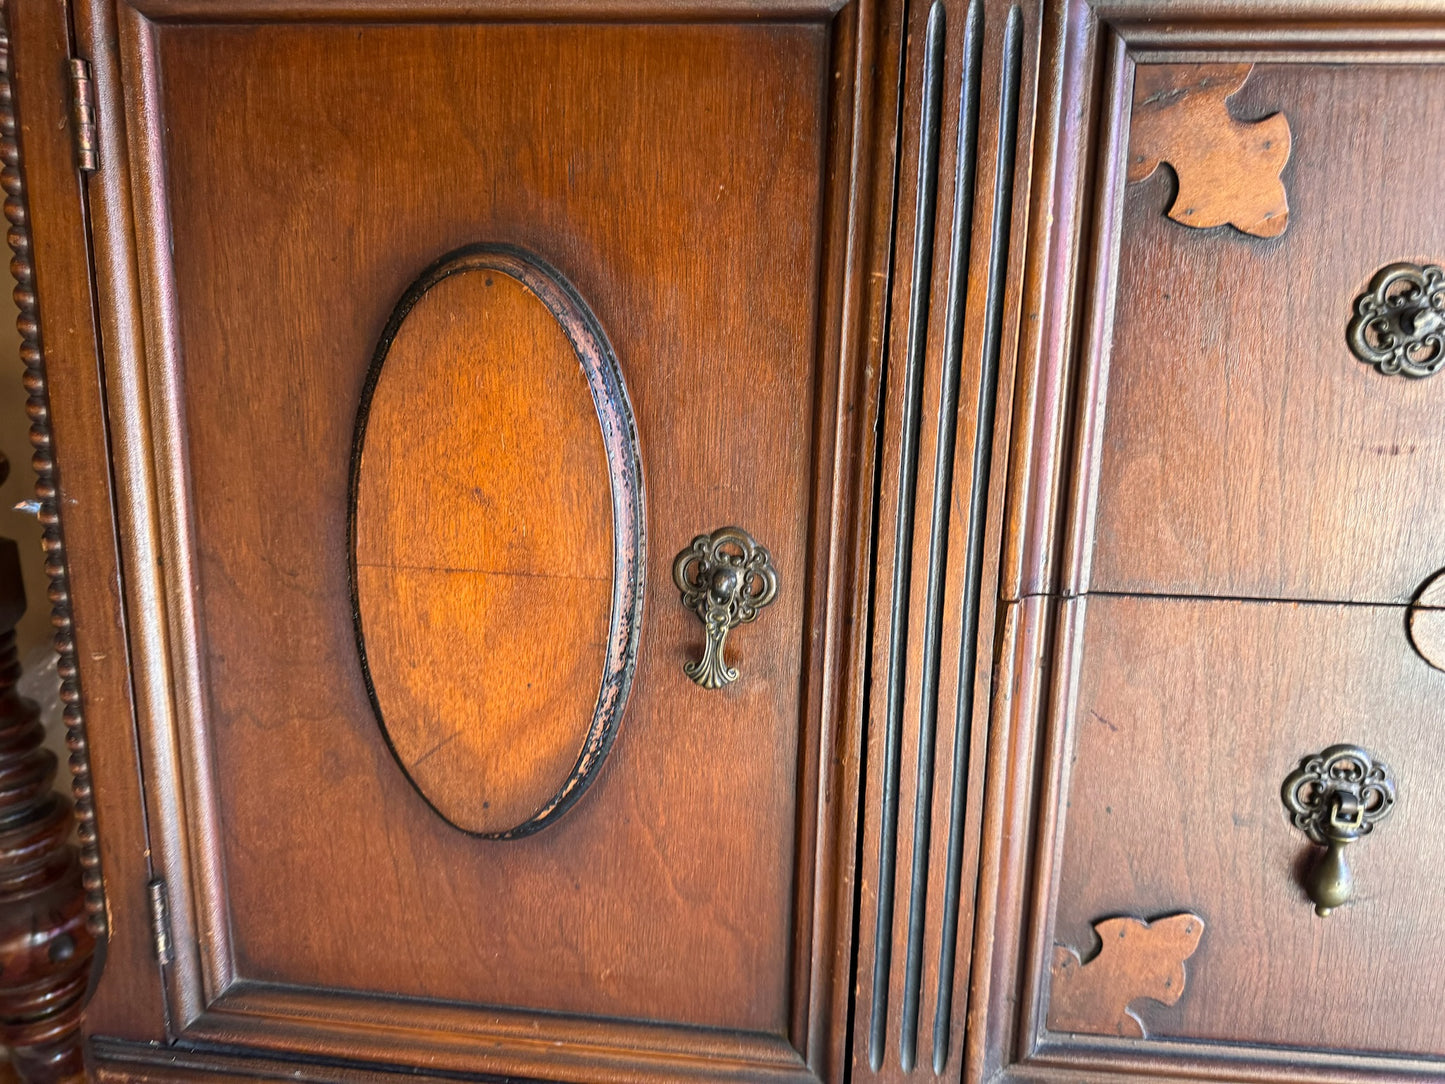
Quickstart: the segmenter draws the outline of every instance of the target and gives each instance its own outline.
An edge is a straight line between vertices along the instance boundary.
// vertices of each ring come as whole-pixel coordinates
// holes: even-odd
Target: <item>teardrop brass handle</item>
[[[1394,780],[1388,768],[1359,746],[1340,744],[1303,759],[1283,783],[1282,798],[1295,827],[1306,833],[1314,844],[1325,848],[1310,870],[1304,885],[1318,915],[1326,916],[1353,897],[1354,883],[1345,848],[1373,830],[1375,824],[1390,814],[1396,799]]]
[[[753,621],[761,610],[773,601],[778,589],[778,579],[769,552],[740,527],[726,527],[695,538],[690,546],[677,555],[673,567],[673,577],[683,603],[703,621],[706,637],[702,659],[684,664],[685,674],[703,688],[716,689],[737,680],[739,671],[726,665],[723,650],[728,632],[737,625]]]

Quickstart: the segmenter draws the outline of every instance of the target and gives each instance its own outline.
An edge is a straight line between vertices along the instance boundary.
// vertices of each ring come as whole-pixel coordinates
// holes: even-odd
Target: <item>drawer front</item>
[[[119,6],[114,65],[98,53],[96,85],[124,119],[101,152],[132,168],[134,216],[115,187],[100,190],[99,250],[106,269],[134,258],[138,280],[102,280],[103,309],[126,332],[108,347],[118,446],[139,659],[154,681],[140,706],[158,872],[174,924],[174,958],[165,972],[175,1038],[468,1073],[587,1079],[833,1079],[849,900],[842,890],[855,801],[822,797],[856,790],[857,707],[837,679],[853,646],[839,614],[860,589],[849,558],[865,536],[859,401],[877,372],[866,322],[874,151],[874,101],[853,73],[873,55],[871,8],[710,9],[579,11],[313,5],[306,9]],[[95,1032],[130,979],[110,975],[95,1004]],[[711,649],[712,671],[687,671]]]
[[[1093,928],[1100,919],[1124,914],[1148,919],[1184,912],[1201,916],[1204,934],[1183,962],[1182,997],[1151,984],[1167,970],[1141,939],[1133,965],[1130,1008],[1146,1036],[1205,1040],[1245,1046],[1304,1047],[1445,1059],[1445,1022],[1430,1007],[1445,997],[1439,966],[1445,955],[1439,876],[1445,845],[1430,826],[1445,792],[1440,776],[1445,674],[1422,663],[1403,636],[1398,611],[1391,608],[1101,596],[1064,604],[1058,617],[1064,637],[1074,643],[1076,693],[1064,715],[1071,760],[1064,785],[1053,941],[1109,967],[1112,953]],[[1286,817],[1280,787],[1302,759],[1343,741],[1365,746],[1389,768],[1397,801],[1387,819],[1348,848],[1355,897],[1326,917],[1318,917],[1303,885],[1319,850]],[[1078,992],[1057,989],[1049,1005],[1051,1029],[1085,1000]],[[1097,1012],[1087,1021],[1093,1033],[1112,1032]]]
[[[1436,1011],[1444,951],[1437,846],[1428,826],[1440,801],[1442,673],[1432,638],[1437,603],[1428,583],[1445,565],[1439,486],[1445,383],[1437,379],[1445,298],[1436,282],[1445,252],[1437,155],[1389,110],[1404,98],[1433,118],[1432,89],[1445,87],[1440,21],[1415,26],[1414,51],[1382,56],[1384,42],[1406,43],[1399,24],[1331,23],[1310,4],[1293,16],[1245,4],[1230,23],[1142,4],[1072,5],[1053,28],[1063,60],[1061,98],[1097,121],[1064,128],[1059,169],[1080,183],[1078,231],[1032,242],[1031,259],[1046,262],[1044,308],[1063,330],[1020,360],[1042,392],[1015,443],[1014,508],[1009,518],[1018,587],[1005,597],[989,778],[1000,834],[986,839],[974,1011],[988,1021],[972,1048],[970,1072],[1030,1079],[1436,1079],[1445,1069],[1445,1030]]]
[[[1208,229],[1183,227],[1162,213],[1209,163],[1189,160],[1190,129],[1171,128],[1182,163],[1125,186],[1118,210],[1118,239],[1096,476],[1097,505],[1089,571],[1078,588],[1107,591],[1393,603],[1408,603],[1428,576],[1445,566],[1445,493],[1437,483],[1445,442],[1439,422],[1445,391],[1437,379],[1384,374],[1352,353],[1347,330],[1377,271],[1402,260],[1428,266],[1445,260],[1445,225],[1433,211],[1445,196],[1436,151],[1405,126],[1383,122],[1392,102],[1434,99],[1445,86],[1445,71],[1436,66],[1283,64],[1260,61],[1224,107],[1241,119],[1284,118],[1290,151],[1278,178],[1262,150],[1248,190],[1225,197],[1241,205],[1259,189],[1285,194],[1288,224],[1277,237],[1252,237],[1227,224]],[[1202,70],[1220,80],[1233,65],[1159,65],[1154,77],[1173,85]],[[1134,139],[1127,153],[1138,158],[1154,149]]]

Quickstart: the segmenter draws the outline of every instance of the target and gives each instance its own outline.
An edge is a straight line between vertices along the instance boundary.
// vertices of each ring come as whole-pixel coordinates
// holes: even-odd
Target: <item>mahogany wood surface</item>
[[[1168,161],[1177,186],[1168,217],[1183,225],[1203,229],[1229,224],[1247,235],[1276,238],[1286,230],[1289,218],[1288,198],[1280,175],[1290,155],[1291,135],[1288,120],[1282,113],[1251,121],[1235,118],[1228,103],[1251,75],[1252,65],[1147,64],[1135,68],[1129,139],[1127,179],[1131,182],[1144,180]]]
[[[1209,930],[1189,965],[1190,984],[1178,1006],[1152,1016],[1150,1034],[1440,1057],[1445,1050],[1445,1020],[1413,1008],[1445,999],[1440,977],[1445,938],[1438,916],[1444,845],[1426,826],[1445,789],[1436,769],[1445,677],[1411,651],[1394,608],[1094,597],[1065,617],[1081,645],[1077,701],[1067,718],[1073,734],[1055,940],[1086,945],[1094,918],[1133,907],[1145,914],[1187,909],[1205,917]],[[1316,850],[1285,816],[1279,786],[1301,758],[1338,742],[1360,744],[1391,766],[1401,799],[1391,818],[1350,849],[1357,899],[1325,919],[1317,918],[1299,883]],[[1368,1013],[1338,1008],[1326,991],[1349,984]]]
[[[482,264],[448,274],[420,295],[379,349],[357,425],[351,517],[358,638],[377,715],[404,770],[439,813],[466,831],[493,835],[536,829],[601,763],[588,746],[614,736],[635,661],[639,584],[614,584],[614,550],[629,571],[640,543],[634,522],[613,531],[612,493],[641,516],[636,474],[614,477],[605,458],[603,423],[570,333],[527,284],[479,255]],[[624,609],[619,658],[609,651],[614,593]],[[624,456],[636,467],[635,436],[627,410]],[[419,438],[415,421],[419,403],[428,415],[428,436]],[[605,340],[592,339],[588,351],[606,350]]]
[[[1438,1018],[1410,1012],[1406,1000],[1430,995],[1441,951],[1435,886],[1417,875],[1432,862],[1425,840],[1380,853],[1351,852],[1356,869],[1375,868],[1375,892],[1403,892],[1386,904],[1362,895],[1348,914],[1349,930],[1292,913],[1300,900],[1296,864],[1309,862],[1280,808],[1278,784],[1297,759],[1341,741],[1363,745],[1431,793],[1441,756],[1431,739],[1435,672],[1410,649],[1403,606],[1443,562],[1432,466],[1443,394],[1428,381],[1387,377],[1353,357],[1341,333],[1359,293],[1378,267],[1400,258],[1428,260],[1445,238],[1414,223],[1438,198],[1431,172],[1374,115],[1378,101],[1435,77],[1436,68],[1259,66],[1235,104],[1242,116],[1282,111],[1294,132],[1296,155],[1283,173],[1293,207],[1289,230],[1275,242],[1252,241],[1228,230],[1185,232],[1160,216],[1156,180],[1126,190],[1118,223],[1118,277],[1106,300],[1113,341],[1090,358],[1094,414],[1079,455],[1078,590],[1280,600],[1270,605],[1156,603],[1146,632],[1126,598],[1095,597],[1074,637],[1080,657],[1058,656],[1067,699],[1054,709],[1068,763],[1058,788],[1064,851],[1056,877],[1058,939],[1068,943],[1083,925],[1107,913],[1189,908],[1211,923],[1190,992],[1166,1026],[1175,1034],[1226,1042],[1442,1057]],[[1371,200],[1371,228],[1342,232],[1332,209],[1342,193],[1375,189],[1399,187],[1401,206]],[[1328,998],[1287,992],[1305,971],[1314,990],[1350,980],[1373,1010],[1342,1011]],[[1368,959],[1402,1001],[1355,975]],[[1160,745],[1111,745],[1137,726]],[[1116,861],[1125,863],[1127,889],[1104,886]],[[1160,897],[1200,891],[1224,890],[1218,900]],[[1087,532],[1092,486],[1097,486],[1095,532]]]
[[[216,756],[219,838],[236,972],[259,980],[763,1031],[786,1026],[805,590],[826,38],[823,28],[339,27],[163,28],[156,41],[175,281],[176,342],[197,555],[197,631],[207,695],[199,717]],[[733,648],[746,680],[711,696],[680,673],[696,619],[667,599],[668,568],[655,561],[635,695],[608,768],[584,806],[526,844],[477,844],[429,813],[394,766],[361,686],[349,624],[345,525],[348,452],[360,383],[395,296],[435,256],[470,240],[521,241],[562,267],[608,327],[631,380],[650,486],[652,547],[665,554],[712,525],[746,522],[793,584]],[[288,500],[272,501],[273,476],[250,466],[260,446],[299,465]],[[324,925],[275,923],[278,885],[330,916]],[[566,470],[605,494],[603,461],[587,447],[567,447]],[[244,219],[274,272],[258,279],[250,254],[230,243],[231,224]],[[593,547],[607,544],[584,522],[556,523]],[[542,154],[533,134],[540,125],[563,154]],[[435,419],[423,396],[412,403],[418,427]],[[514,76],[519,63],[554,74],[531,82]],[[374,951],[406,930],[404,953]],[[527,643],[553,642],[560,633],[534,627]],[[285,376],[257,359],[289,359]],[[742,115],[713,110],[718,95]]]
[[[86,1027],[103,1081],[529,1079],[585,1082],[1230,1081],[1349,1084],[1445,1077],[1441,973],[1439,671],[1429,663],[1437,602],[1441,382],[1385,376],[1352,356],[1344,334],[1356,297],[1385,263],[1445,261],[1438,139],[1445,12],[1437,0],[849,0],[496,0],[74,0],[9,0],[22,138],[40,178],[29,318],[55,362],[30,364],[57,609],[82,816],[90,924],[111,946]],[[1351,851],[1357,898],[1321,920],[1299,884],[1315,850],[1285,815],[1279,784],[1304,756],[1342,740],[1367,746],[1397,773],[1398,811]],[[682,674],[704,631],[671,584],[671,560],[695,535],[740,526],[770,550],[783,590],[727,649],[739,681],[706,691]],[[474,245],[512,246],[553,268],[593,335],[514,276],[461,274],[409,294],[436,261]],[[63,67],[71,50],[92,62],[101,170],[75,180]],[[600,391],[591,358],[611,354],[619,382]],[[156,960],[152,883],[171,946]],[[1126,935],[1093,956],[1095,931]]]
[[[62,655],[67,736],[77,812],[93,818],[80,832],[88,848],[90,921],[107,933],[97,952],[127,981],[120,996],[91,999],[86,1024],[129,1039],[158,1040],[165,1036],[161,976],[157,970],[145,902],[152,864],[137,756],[134,691],[124,617],[113,475],[126,467],[112,458],[91,278],[86,183],[78,173],[69,123],[70,91],[64,62],[72,31],[69,5],[20,2],[5,5],[17,122],[15,148],[25,184],[21,205],[28,230],[10,229],[10,242],[23,241],[31,277],[31,307],[25,315],[39,347],[24,357],[34,440],[52,453],[38,461],[37,496],[48,516],[46,570],[52,581],[50,604]],[[136,921],[113,923],[116,913],[133,916]]]
[[[1435,480],[1445,441],[1439,418],[1445,390],[1434,381],[1386,377],[1352,356],[1344,334],[1358,296],[1378,269],[1399,259],[1429,263],[1445,259],[1445,224],[1430,210],[1445,200],[1445,180],[1436,155],[1401,126],[1379,123],[1379,104],[1408,94],[1433,103],[1445,85],[1445,70],[1437,66],[1258,65],[1231,104],[1239,117],[1283,113],[1294,135],[1294,151],[1283,175],[1291,206],[1288,231],[1274,241],[1248,239],[1227,228],[1209,232],[1181,229],[1159,213],[1168,201],[1168,180],[1159,174],[1124,194],[1103,422],[1091,589],[1405,604],[1444,563],[1445,498]]]
[[[1081,952],[1067,945],[1055,945],[1050,980],[1049,1026],[1051,1030],[1144,1037],[1146,1033],[1134,1003],[1146,999],[1167,1006],[1176,1005],[1185,992],[1187,977],[1185,963],[1195,952],[1204,933],[1205,923],[1196,915],[1184,912],[1147,921],[1129,916],[1109,918],[1093,923],[1093,939],[1098,942],[1097,951]]]
[[[109,403],[135,424],[112,428],[128,609],[144,615],[132,637],[149,826],[176,949],[164,974],[171,1036],[193,1046],[240,1044],[358,1066],[426,1064],[438,1072],[586,1079],[843,1079],[862,688],[853,618],[865,593],[872,461],[864,441],[878,386],[895,69],[896,16],[868,3],[753,23],[698,7],[699,21],[566,24],[532,20],[345,25],[325,6],[286,24],[151,23],[127,5],[84,4],[77,17],[101,107],[101,171],[90,180]],[[478,840],[445,823],[398,768],[368,698],[354,639],[348,575],[349,456],[363,383],[395,299],[438,256],[478,241],[519,245],[559,268],[606,329],[632,398],[647,494],[647,599],[634,687],[613,748],[586,799],[526,840]],[[492,390],[455,408],[463,419],[513,414],[518,438],[542,450],[484,464],[486,476],[536,517],[538,535],[511,552],[592,592],[613,565],[607,470],[585,381],[540,323],[508,346]],[[466,534],[423,472],[447,454],[497,454],[446,415],[457,377],[455,339],[410,353],[378,432],[382,470],[361,461],[357,571],[455,543],[456,569],[485,569],[529,523],[501,516]],[[743,677],[724,691],[699,690],[680,672],[702,630],[668,588],[670,557],[698,532],[738,522],[770,549],[785,589],[730,650]],[[576,712],[598,696],[597,631],[606,632],[606,598],[544,597],[542,586],[496,604],[522,636],[481,645],[496,699],[524,708],[528,679],[547,679],[563,701],[546,715],[576,757]],[[489,677],[448,634],[484,635],[483,608],[451,596],[454,618],[423,605],[396,653],[454,690],[440,713],[460,716]],[[125,971],[102,978],[100,1020],[136,979]],[[494,753],[519,780],[535,742]],[[501,316],[503,338],[533,318],[512,304]],[[376,518],[365,510],[371,477],[389,487]],[[475,321],[477,298],[456,295],[450,308]],[[430,789],[460,794],[466,766]],[[134,930],[150,919],[133,908],[116,918]]]
[[[1006,613],[993,712],[971,1020],[967,1080],[1437,1080],[1443,1070],[1438,1014],[1418,1007],[1439,1002],[1440,900],[1431,840],[1385,841],[1394,819],[1351,851],[1358,897],[1322,920],[1299,886],[1317,851],[1289,821],[1279,787],[1303,757],[1341,741],[1363,745],[1438,802],[1437,672],[1410,645],[1406,606],[1441,565],[1433,476],[1439,395],[1429,380],[1392,379],[1354,358],[1344,335],[1358,294],[1385,263],[1437,260],[1435,157],[1379,113],[1379,103],[1437,78],[1439,58],[1390,53],[1403,12],[1345,33],[1346,8],[1264,12],[1181,9],[1178,26],[1151,23],[1134,4],[1112,25],[1083,2],[1052,7],[1042,47],[1054,60],[1040,124],[1056,174],[1038,203],[1056,230],[1029,234],[1029,259],[1049,322],[1037,338],[1023,337],[1004,552]],[[1228,225],[1200,231],[1170,220],[1175,179],[1165,170],[1126,188],[1134,87],[1149,65],[1255,64],[1230,113],[1243,122],[1282,114],[1294,136],[1282,177],[1290,208],[1289,228],[1275,239],[1248,237]],[[1171,1009],[1140,1002],[1145,1038],[1080,1035],[1051,1010],[1050,969],[1056,945],[1087,946],[1099,921],[1185,911],[1200,915],[1209,930],[1188,965],[1189,986]],[[1417,10],[1423,49],[1445,13]],[[1355,989],[1346,1006],[1329,991]]]
[[[979,2],[961,6],[938,3],[911,7],[904,61],[906,151],[900,165],[887,386],[880,446],[878,532],[872,617],[871,704],[859,905],[853,1079],[891,1081],[959,1072],[963,1058],[984,752],[988,746],[987,717],[999,531],[1012,377],[1010,343],[1018,331],[1019,297],[1014,279],[1021,249],[1009,241],[1026,229],[1027,156],[1033,24],[1018,5]]]

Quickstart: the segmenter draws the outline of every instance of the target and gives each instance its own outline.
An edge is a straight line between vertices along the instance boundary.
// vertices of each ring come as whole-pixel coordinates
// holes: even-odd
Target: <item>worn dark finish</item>
[[[585,793],[615,740],[635,672],[644,601],[645,529],[641,459],[632,409],[617,361],[597,320],[565,279],[538,257],[508,246],[476,245],[439,259],[406,291],[385,327],[362,392],[353,448],[350,490],[350,569],[357,643],[371,701],[399,763],[429,802],[453,824],[488,839],[520,839],[561,815]],[[418,400],[426,405],[436,436],[419,441],[414,430]]]

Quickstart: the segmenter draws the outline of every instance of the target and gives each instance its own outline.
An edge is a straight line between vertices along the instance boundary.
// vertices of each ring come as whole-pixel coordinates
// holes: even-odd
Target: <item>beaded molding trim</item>
[[[9,224],[7,240],[13,254],[10,269],[16,284],[13,295],[19,311],[17,321],[24,375],[39,511],[52,622],[67,736],[88,927],[97,940],[107,936],[108,927],[80,683],[74,637],[66,557],[58,503],[59,487],[53,453],[48,391],[33,270],[27,196],[18,141],[6,0],[0,0],[0,186],[4,192],[4,215]]]

